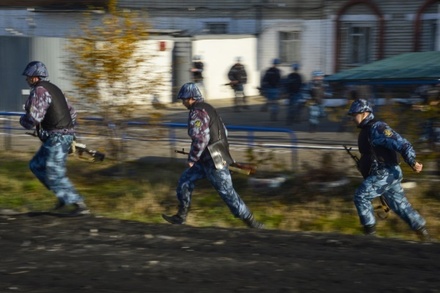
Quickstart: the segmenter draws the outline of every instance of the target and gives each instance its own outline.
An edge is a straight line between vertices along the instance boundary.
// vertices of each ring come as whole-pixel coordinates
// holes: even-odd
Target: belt
[[[51,130],[47,130],[47,131],[49,135],[54,134],[70,135],[74,135],[75,134],[75,130],[73,129],[55,129]]]

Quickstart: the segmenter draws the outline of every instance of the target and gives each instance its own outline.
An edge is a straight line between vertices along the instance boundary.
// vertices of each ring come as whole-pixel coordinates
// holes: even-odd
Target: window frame
[[[228,34],[229,32],[229,24],[228,22],[220,21],[208,21],[204,23],[204,32],[208,34]]]
[[[290,64],[297,62],[302,59],[302,30],[284,30],[278,32],[279,56],[281,63],[285,63]],[[292,35],[294,37],[288,37]]]
[[[348,43],[348,63],[352,66],[359,66],[367,64],[373,61],[373,32],[374,28],[372,25],[353,23],[348,26],[348,32],[347,36],[348,40],[347,45]],[[358,52],[355,55],[355,50]],[[358,30],[356,32],[353,30]],[[355,38],[357,41],[355,42]]]

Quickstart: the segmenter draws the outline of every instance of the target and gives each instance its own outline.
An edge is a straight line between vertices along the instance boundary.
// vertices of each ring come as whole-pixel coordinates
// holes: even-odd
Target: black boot
[[[430,242],[431,240],[431,238],[426,228],[424,227],[421,228],[415,231],[416,232],[419,238],[422,242]]]
[[[186,219],[189,209],[188,207],[180,206],[179,207],[177,214],[170,216],[163,214],[162,215],[163,218],[168,222],[172,224],[185,224]]]
[[[255,219],[252,214],[251,215],[244,219],[243,220],[243,221],[249,228],[262,229],[264,228],[264,225],[261,223],[255,220]]]
[[[368,225],[364,226],[364,234],[368,236],[374,236],[376,233],[376,229],[375,225]]]

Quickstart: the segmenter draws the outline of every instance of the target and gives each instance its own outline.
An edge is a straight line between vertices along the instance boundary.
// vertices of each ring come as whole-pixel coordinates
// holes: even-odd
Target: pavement
[[[265,104],[265,98],[258,96],[248,97],[248,109],[244,109],[240,112],[235,112],[233,99],[224,99],[206,100],[216,108],[228,128],[232,154],[238,162],[248,161],[246,154],[250,146],[262,157],[275,153],[275,161],[282,162],[285,168],[290,169],[299,168],[305,162],[320,160],[323,148],[331,151],[336,149],[339,156],[345,156],[341,144],[356,146],[356,134],[351,132],[337,132],[339,124],[323,118],[316,132],[308,132],[307,112],[303,113],[302,122],[287,126],[285,121],[287,106],[281,103],[279,121],[271,121],[268,112],[261,112],[261,106]],[[124,134],[126,147],[126,158],[132,160],[143,158],[164,158],[168,157],[181,158],[185,157],[175,154],[174,150],[188,149],[190,143],[186,127],[188,110],[179,102],[164,105],[159,109],[153,110],[161,114],[161,122],[182,123],[185,127],[172,129],[171,128],[159,129],[149,126],[133,126]],[[89,128],[89,125],[96,125],[97,121],[80,121],[77,131],[78,142],[84,143],[90,148],[106,153],[108,159],[115,158],[113,146],[105,137],[111,132],[106,125]],[[6,134],[0,136],[0,146],[6,149],[34,152],[38,149],[40,145],[37,138],[25,134],[25,130],[18,125],[18,118],[13,118],[12,129],[12,137]],[[266,163],[260,163],[260,170],[269,169],[274,165],[272,161]],[[145,121],[145,111],[140,111],[140,119]],[[119,139],[123,136],[119,132],[114,138]],[[310,149],[312,153],[303,151],[298,148]],[[85,117],[79,113],[80,119]]]
[[[350,175],[357,175],[357,171],[353,166],[352,160],[347,154],[343,147],[345,145],[352,147],[354,154],[357,155],[357,141],[359,131],[352,122],[346,120],[346,111],[342,108],[326,108],[327,116],[320,118],[320,123],[316,131],[310,132],[307,109],[303,109],[301,121],[290,125],[286,124],[287,105],[284,100],[280,101],[280,110],[278,121],[270,121],[269,112],[262,112],[261,108],[266,102],[265,98],[260,96],[248,97],[248,109],[243,109],[239,112],[234,112],[234,99],[217,99],[205,101],[213,105],[221,116],[226,126],[230,129],[229,138],[231,145],[231,152],[236,160],[246,160],[246,151],[250,141],[257,151],[275,152],[277,158],[287,164],[287,168],[302,171],[304,164],[312,165],[321,164],[324,153],[330,153],[334,163],[347,165]],[[188,111],[180,102],[169,104],[162,111],[164,122],[187,123]],[[424,162],[424,173],[430,179],[438,179],[436,163],[432,161]],[[177,141],[177,148],[188,148],[189,141],[185,129],[175,136],[182,139]],[[245,128],[256,129],[256,131],[234,130],[236,126]],[[429,150],[419,149],[415,146],[418,155]],[[272,169],[269,165],[262,165],[262,169]],[[265,131],[257,131],[263,127]]]
[[[265,103],[265,99],[260,96],[247,97],[249,109],[243,109],[239,112],[234,112],[234,103],[233,99],[225,99],[205,100],[214,106],[222,117],[223,121],[228,127],[238,125],[243,126],[285,129],[294,132],[298,142],[302,142],[316,144],[329,144],[340,145],[342,144],[357,145],[357,132],[350,131],[356,128],[354,126],[350,129],[350,125],[346,127],[346,131],[340,132],[341,123],[330,120],[326,117],[320,119],[320,124],[315,132],[310,132],[309,127],[307,109],[302,112],[301,122],[290,125],[286,125],[286,120],[287,106],[284,99],[280,103],[280,111],[278,121],[270,121],[269,112],[262,112],[261,108]],[[166,120],[170,122],[177,122],[186,123],[187,115],[187,110],[179,103],[168,104],[164,112]],[[343,120],[344,115],[339,119]]]
[[[305,108],[302,114],[301,121],[290,125],[286,124],[287,105],[282,101],[280,105],[280,112],[278,121],[271,121],[268,112],[262,112],[261,108],[265,103],[265,99],[260,96],[248,97],[248,109],[243,109],[239,112],[234,111],[234,99],[223,99],[205,100],[216,108],[229,130],[229,138],[233,157],[239,162],[248,161],[247,154],[250,145],[262,158],[269,153],[274,154],[278,166],[282,164],[286,169],[302,171],[304,164],[312,165],[321,164],[324,153],[330,152],[335,163],[353,166],[351,159],[341,145],[348,145],[356,152],[358,129],[349,121],[341,125],[341,120],[346,117],[344,109],[326,108],[329,114],[320,119],[320,124],[315,132],[309,131],[308,114]],[[157,130],[148,126],[131,127],[129,132],[125,134],[126,140],[127,158],[133,160],[148,157],[161,158],[165,157],[184,158],[175,154],[174,150],[188,149],[190,141],[188,136],[186,127],[188,111],[180,102],[165,104],[162,108],[156,110],[161,116],[161,122],[180,123],[185,127]],[[112,158],[111,144],[102,137],[110,133],[107,128],[97,132],[97,134],[91,134],[81,121],[78,130],[79,142],[84,143],[91,148],[96,149],[107,154],[107,158]],[[0,136],[0,145],[5,148],[9,146],[15,150],[24,150],[32,152],[38,150],[39,144],[35,142],[36,138],[24,134],[24,130],[14,131],[14,136],[9,139],[4,135]],[[274,162],[261,162],[259,170],[272,169]],[[434,162],[426,162],[425,170],[434,173],[436,168]],[[141,116],[145,121],[145,110]],[[353,176],[357,172],[354,167],[353,172]],[[117,138],[122,136],[118,133]]]
[[[340,123],[331,121],[325,117],[321,119],[320,124],[315,132],[310,132],[309,128],[307,108],[303,110],[301,122],[290,125],[286,124],[287,105],[281,101],[280,106],[279,120],[271,121],[269,112],[260,111],[266,100],[260,96],[248,97],[248,109],[241,109],[239,113],[234,110],[234,99],[224,99],[204,100],[216,108],[226,126],[229,130],[229,140],[233,157],[240,162],[249,162],[247,153],[250,145],[259,159],[259,170],[273,170],[275,165],[291,170],[301,170],[304,164],[319,164],[324,151],[335,151],[334,160],[344,160],[348,158],[342,144],[350,145],[356,150],[357,138],[357,133],[348,131],[339,132]],[[128,147],[132,150],[136,149],[133,153],[137,157],[147,148],[149,156],[165,156],[181,157],[173,154],[174,150],[188,149],[190,143],[186,127],[188,116],[188,110],[179,102],[167,104],[161,109],[156,109],[161,115],[161,122],[180,123],[185,127],[170,130],[168,137],[172,137],[175,141],[171,143],[168,138],[164,142],[157,138],[150,142],[137,142]],[[270,160],[265,160],[264,157],[275,156]],[[141,144],[145,145],[137,150]]]

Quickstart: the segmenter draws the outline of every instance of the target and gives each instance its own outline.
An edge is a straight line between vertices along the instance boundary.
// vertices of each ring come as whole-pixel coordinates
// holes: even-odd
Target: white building
[[[167,83],[159,98],[163,102],[172,102],[181,84],[190,80],[190,70],[192,55],[201,55],[205,64],[205,83],[209,99],[219,99],[233,96],[229,88],[222,85],[227,82],[226,75],[237,56],[241,56],[248,71],[249,83],[245,88],[247,95],[256,95],[262,72],[270,66],[272,58],[281,58],[281,69],[285,75],[289,73],[291,64],[298,61],[301,65],[301,72],[307,80],[313,70],[322,70],[326,75],[405,52],[436,50],[438,46],[438,11],[434,0],[406,1],[389,0],[385,1],[367,0],[354,1],[346,0],[329,1],[325,0],[225,0],[217,1],[199,0],[177,1],[131,0],[119,0],[117,4],[121,9],[141,10],[155,34],[150,39],[150,43],[165,44],[165,50],[160,51],[160,65],[170,67]],[[67,40],[79,26],[84,15],[84,8],[89,4],[104,6],[107,0],[90,0],[76,1],[72,4],[63,0],[2,0],[0,4],[0,63],[2,70],[0,101],[0,110],[20,110],[22,102],[21,90],[27,86],[20,74],[30,60],[42,60],[48,67],[52,81],[68,92],[71,88],[71,83],[65,73],[63,61],[66,57],[65,44]],[[105,10],[96,9],[95,17],[99,18]]]

